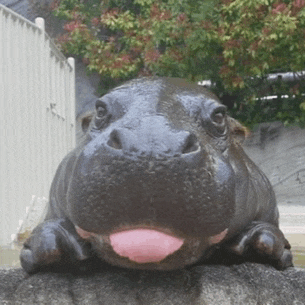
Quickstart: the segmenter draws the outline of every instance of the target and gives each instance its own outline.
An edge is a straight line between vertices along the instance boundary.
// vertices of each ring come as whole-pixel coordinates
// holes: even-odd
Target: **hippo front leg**
[[[272,224],[260,221],[253,221],[250,225],[234,238],[229,241],[228,247],[231,251],[239,256],[242,256],[248,259],[260,262],[268,262],[279,269],[284,269],[293,266],[292,259],[292,254],[290,250],[291,246],[279,228]]]
[[[23,248],[20,255],[21,264],[27,273],[35,273],[41,270],[47,269],[49,267],[60,266],[59,268],[72,266],[77,263],[85,260],[90,257],[90,246],[82,239],[79,236],[76,232],[74,225],[67,219],[58,219],[56,220],[51,220],[45,221],[37,226],[33,231],[31,235],[24,244]]]

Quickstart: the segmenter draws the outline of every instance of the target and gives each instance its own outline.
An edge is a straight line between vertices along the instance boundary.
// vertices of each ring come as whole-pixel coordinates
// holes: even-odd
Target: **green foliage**
[[[266,82],[261,81],[261,84],[257,84],[257,87],[263,92],[267,90],[268,92],[268,99],[266,97],[258,97],[255,95],[245,98],[238,103],[235,103],[235,107],[231,111],[235,117],[237,117],[247,126],[252,127],[257,123],[269,121],[282,121],[286,125],[297,125],[305,128],[305,96],[301,94],[305,91],[305,84],[298,83],[294,83],[294,85],[285,83],[279,81],[271,85],[267,86]]]
[[[100,1],[96,0],[60,0],[55,10],[56,15],[69,21],[65,26],[66,34],[59,39],[63,51],[69,54],[82,57],[89,70],[100,73],[105,91],[123,81],[138,76],[155,75],[187,78],[194,81],[209,79],[216,84],[214,90],[226,103],[226,98],[232,101],[231,112],[248,126],[261,121],[280,120],[288,124],[305,125],[305,111],[304,88],[301,83],[288,85],[278,84],[268,85],[265,80],[267,73],[305,70],[305,0],[284,1],[286,0],[132,0],[125,1],[119,0]],[[277,101],[263,100],[260,96],[271,95],[288,95],[288,99],[278,98]]]
[[[229,88],[242,88],[246,86],[245,81],[249,76],[261,76],[273,71],[295,71],[304,68],[305,58],[305,53],[300,50],[305,50],[305,41],[300,37],[304,37],[305,29],[302,17],[304,7],[300,13],[293,9],[297,4],[305,6],[305,2],[301,1],[289,2],[289,4],[281,3],[275,0],[235,0],[228,5],[222,7],[221,12],[222,19],[219,23],[218,28],[220,32],[219,38],[224,48],[223,52],[224,62],[222,77],[226,80],[226,86]]]

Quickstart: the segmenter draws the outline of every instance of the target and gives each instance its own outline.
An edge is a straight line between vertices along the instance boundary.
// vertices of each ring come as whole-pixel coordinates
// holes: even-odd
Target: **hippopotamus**
[[[96,101],[94,113],[84,140],[64,158],[58,168],[51,186],[48,209],[45,219],[34,230],[24,245],[20,255],[22,267],[30,274],[43,270],[59,270],[64,266],[85,266],[86,261],[102,262],[101,266],[151,270],[173,270],[210,262],[221,263],[231,257],[247,261],[266,262],[281,270],[293,265],[289,244],[279,228],[279,215],[274,192],[268,179],[243,151],[241,144],[246,134],[245,128],[227,114],[227,109],[214,94],[199,85],[177,78],[148,77],[133,80],[116,87]],[[218,256],[226,259],[218,262]]]

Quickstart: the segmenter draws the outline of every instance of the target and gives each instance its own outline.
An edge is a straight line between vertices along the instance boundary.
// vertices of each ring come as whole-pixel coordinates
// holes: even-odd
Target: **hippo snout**
[[[115,128],[110,132],[108,141],[106,142],[107,146],[118,151],[127,156],[130,155],[141,158],[152,157],[161,158],[178,157],[185,154],[200,152],[200,146],[197,137],[192,133],[188,131],[175,130],[169,126],[164,117],[158,116],[153,117],[147,117],[141,120],[136,128],[131,128],[127,126],[123,126]]]

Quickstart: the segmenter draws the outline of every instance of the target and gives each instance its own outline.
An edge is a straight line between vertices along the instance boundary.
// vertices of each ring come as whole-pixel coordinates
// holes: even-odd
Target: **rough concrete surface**
[[[199,266],[172,272],[157,272],[139,271],[107,267],[106,272],[89,275],[81,275],[46,273],[39,273],[30,277],[21,269],[0,269],[0,304],[79,304],[120,305],[125,304],[144,305],[148,304],[161,305],[181,305],[200,305],[230,305],[262,305],[266,304],[283,305],[300,305],[305,304],[305,271],[291,267],[284,271],[277,271],[273,267],[250,263],[240,265],[226,266]]]

